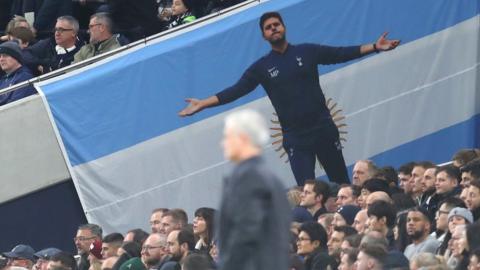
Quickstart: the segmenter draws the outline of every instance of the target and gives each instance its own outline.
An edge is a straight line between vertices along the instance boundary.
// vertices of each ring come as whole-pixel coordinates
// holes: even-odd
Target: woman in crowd
[[[195,246],[195,249],[207,252],[207,254],[210,250],[213,237],[214,228],[213,223],[214,222],[215,210],[211,208],[203,207],[198,209],[194,213],[195,217],[193,221],[193,228],[194,234],[198,239],[198,240]]]

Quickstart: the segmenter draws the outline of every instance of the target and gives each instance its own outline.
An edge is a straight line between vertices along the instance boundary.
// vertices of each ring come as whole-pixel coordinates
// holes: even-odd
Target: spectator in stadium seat
[[[325,208],[325,203],[328,198],[330,193],[330,189],[328,184],[323,181],[313,180],[306,180],[304,185],[302,194],[301,195],[301,199],[300,206],[305,207],[309,211],[312,216],[314,220],[317,220],[319,216],[328,212]]]
[[[8,23],[5,29],[4,35],[0,37],[0,41],[3,42],[11,40],[11,34],[14,28],[22,27],[30,29],[33,34],[33,29],[26,19],[25,18],[21,16],[15,15]]]
[[[161,226],[161,222],[163,215],[169,210],[166,208],[158,208],[153,210],[151,215],[150,217],[150,221],[151,233],[159,233],[160,231]]]
[[[10,38],[12,40],[16,40],[22,50],[28,47],[35,42],[35,38],[34,34],[31,30],[30,28],[24,27],[16,27],[11,31]]]
[[[362,234],[368,231],[367,221],[368,219],[368,214],[367,209],[361,209],[356,215],[353,222],[352,227],[360,234]]]
[[[297,245],[297,254],[305,257],[304,258],[305,270],[325,270],[335,265],[334,259],[328,255],[328,250],[327,243],[328,239],[327,234],[325,230],[320,224],[313,222],[307,222],[302,224],[300,228],[300,232],[298,236]]]
[[[73,255],[69,253],[61,251],[53,255],[52,256],[49,261],[47,268],[49,270],[77,270],[77,264]]]
[[[183,228],[188,222],[187,215],[184,210],[180,209],[171,209],[163,214],[162,219],[161,227],[160,228],[159,233],[163,234],[166,236],[168,236],[172,230],[179,230]]]
[[[152,233],[145,241],[142,247],[141,255],[141,259],[146,269],[158,269],[159,266],[165,258],[166,254],[168,253],[167,240],[166,236],[158,233]]]
[[[391,250],[395,249],[395,244],[394,237],[392,229],[395,226],[396,212],[394,207],[391,203],[380,200],[376,200],[368,208],[367,212],[368,216],[368,221],[367,221],[369,228],[368,227],[369,232],[373,231],[380,232],[382,236],[386,238],[389,244],[389,249]]]
[[[129,242],[124,242],[117,252],[118,259],[112,268],[113,270],[117,270],[121,269],[122,265],[133,258],[137,258],[141,257],[141,253],[142,245],[137,242],[131,241],[127,241]],[[140,260],[140,263],[143,267],[143,264]],[[126,240],[128,235],[128,233],[125,238]],[[135,229],[138,230],[140,229]],[[148,238],[148,233],[147,236]],[[142,243],[144,242],[143,240]]]
[[[468,188],[471,181],[475,179],[480,179],[480,158],[475,158],[477,159],[472,160],[462,167],[461,168],[461,179],[462,177],[461,184],[462,188]]]
[[[101,254],[103,259],[106,259],[113,256],[117,256],[118,249],[122,246],[124,238],[122,234],[118,233],[112,233],[105,236],[102,241],[102,247]]]
[[[198,240],[195,246],[196,250],[204,251],[205,253],[209,253],[211,247],[211,243],[213,239],[214,229],[214,218],[216,214],[214,208],[203,207],[196,210],[194,214],[195,217],[193,221],[193,230],[194,234],[198,239]]]
[[[228,103],[248,94],[261,84],[268,94],[280,120],[283,133],[283,145],[289,157],[289,162],[298,185],[303,186],[305,180],[315,178],[315,165],[317,158],[325,170],[330,181],[342,184],[350,182],[344,159],[338,130],[332,119],[319,83],[318,65],[344,62],[358,58],[371,53],[393,49],[399,44],[399,40],[386,40],[386,32],[373,44],[351,47],[336,48],[325,46],[308,44],[292,45],[287,42],[285,25],[280,14],[276,12],[267,12],[261,16],[259,25],[264,39],[270,43],[272,51],[249,67],[240,80],[234,85],[214,95],[202,100],[191,98],[185,99],[189,104],[186,108],[179,112],[180,116],[192,115],[206,108]],[[302,89],[302,95],[298,95],[298,89]],[[299,74],[308,74],[308,76],[299,76]],[[280,66],[276,63],[285,63]]]
[[[436,225],[436,231],[432,234],[438,241],[442,243],[439,249],[439,254],[443,254],[446,249],[449,239],[450,241],[451,234],[449,231],[449,221],[448,216],[451,210],[457,207],[465,208],[465,203],[458,198],[454,197],[449,197],[444,200],[441,204],[435,215]]]
[[[423,189],[422,182],[424,174],[426,169],[434,167],[434,164],[428,161],[423,161],[421,162],[416,162],[412,170],[411,178],[412,186],[412,190],[411,195],[417,205],[421,205],[422,201],[421,200],[423,193]]]
[[[346,225],[348,226],[352,226],[355,218],[357,214],[361,209],[360,207],[353,205],[347,205],[340,207],[334,214],[333,220],[332,222],[332,226],[342,226]]]
[[[470,186],[468,189],[468,193],[466,201],[466,204],[468,208],[472,213],[473,215],[474,221],[478,221],[480,217],[480,179],[475,179],[470,182]]]
[[[369,195],[374,192],[381,191],[386,193],[389,194],[390,190],[389,184],[385,181],[386,180],[376,178],[372,178],[364,182],[361,188],[361,193],[357,200],[358,204],[362,209],[366,209],[367,205],[367,200]]]
[[[333,232],[327,243],[328,251],[328,255],[335,260],[332,266],[333,269],[337,268],[340,263],[341,257],[341,245],[345,238],[351,235],[357,234],[356,230],[349,226],[336,226],[333,228]]]
[[[143,230],[138,228],[136,229],[135,229],[128,231],[124,238],[124,242],[135,242],[142,246],[144,241],[145,241],[149,234]]]
[[[102,239],[102,228],[95,224],[85,224],[78,227],[77,233],[75,237],[74,236],[74,241],[76,246],[78,255],[80,255],[80,259],[78,261],[78,270],[89,270],[90,264],[88,258],[90,251],[90,247],[96,240],[101,241]]]
[[[436,188],[435,190],[436,172],[437,168],[438,167],[434,166],[426,169],[423,176],[421,181],[422,191],[423,193],[420,200],[421,200],[421,204],[419,204],[423,207],[426,207],[434,194],[435,194]]]
[[[173,28],[179,25],[187,23],[194,21],[196,17],[193,13],[194,4],[193,1],[195,0],[173,0],[172,9],[172,15],[167,27],[169,29]]]
[[[470,254],[470,258],[468,268],[468,270],[480,270],[480,248],[476,248],[478,249],[474,249]],[[468,228],[467,230],[467,235],[468,233]]]
[[[62,251],[58,249],[52,247],[50,248],[42,249],[34,254],[36,260],[35,264],[32,269],[39,270],[47,270],[48,263],[51,257],[56,254]]]
[[[289,266],[288,253],[289,249],[290,209],[283,186],[278,178],[268,169],[261,156],[263,146],[268,142],[269,134],[267,123],[259,113],[248,109],[235,112],[227,116],[225,120],[224,138],[222,142],[225,157],[236,164],[230,176],[225,179],[219,213],[217,234],[220,259],[220,269],[228,270],[245,269],[254,270],[258,269],[267,270],[285,269]]]
[[[439,167],[436,171],[436,176],[435,187],[436,191],[426,206],[425,208],[429,211],[431,219],[433,218],[437,209],[442,201],[448,197],[452,197],[456,196],[460,194],[461,190],[458,184],[460,181],[460,170],[456,167],[452,165],[444,165],[446,166]]]
[[[18,44],[13,41],[8,41],[0,45],[0,67],[5,74],[0,80],[0,89],[3,89],[27,80],[31,79],[33,76],[31,72],[27,67],[23,65],[23,58],[21,50]],[[0,105],[4,105],[6,104],[36,93],[35,89],[31,86],[27,86],[15,91],[0,95]]]
[[[337,208],[338,208],[345,205],[358,205],[357,200],[357,199],[360,195],[361,191],[359,186],[354,185],[342,185],[339,190],[337,194],[337,198],[336,202]]]
[[[369,194],[365,202],[367,209],[369,208],[371,204],[377,201],[383,201],[388,203],[392,203],[392,199],[390,197],[386,192],[382,191],[376,191],[374,192]]]
[[[195,242],[193,233],[190,229],[184,228],[180,230],[173,230],[168,236],[167,241],[168,249],[168,253],[170,257],[169,261],[164,263],[159,269],[162,270],[178,269],[178,266],[182,265],[186,257],[193,251],[195,246]]]
[[[352,183],[357,186],[362,187],[365,181],[374,177],[374,176],[378,171],[378,167],[370,160],[360,160],[355,163],[355,164],[353,168]]]
[[[121,47],[121,45],[118,39],[118,36],[112,34],[112,28],[113,24],[111,19],[108,14],[104,13],[97,13],[93,15],[92,14],[89,25],[90,37],[90,43],[83,46],[80,49],[74,56],[74,64],[87,59]]]
[[[9,252],[4,252],[2,255],[6,258],[8,258],[8,265],[11,267],[21,267],[25,269],[32,269],[32,268],[34,264],[35,257],[34,256],[35,251],[34,250],[31,246],[22,244],[20,244],[16,246]]]
[[[410,237],[412,239],[412,243],[405,248],[404,254],[409,260],[415,255],[422,252],[426,252],[435,253],[437,249],[440,245],[440,242],[432,236],[430,234],[432,226],[432,222],[427,211],[420,207],[416,207],[409,210],[407,216],[407,233]]]
[[[62,16],[57,19],[54,30],[55,32],[53,37],[47,38],[39,41],[25,50],[26,55],[28,56],[27,61],[30,66],[34,66],[35,70],[39,70],[41,74],[65,67],[71,64],[74,60],[74,56],[80,49],[83,44],[78,38],[79,25],[77,20],[71,16]]]
[[[399,185],[403,192],[410,195],[412,191],[413,188],[412,183],[410,180],[412,171],[415,164],[414,162],[410,162],[400,166],[398,170]]]
[[[383,245],[373,244],[368,245],[361,245],[355,265],[357,270],[379,270],[384,269],[384,265],[388,254],[386,249]]]

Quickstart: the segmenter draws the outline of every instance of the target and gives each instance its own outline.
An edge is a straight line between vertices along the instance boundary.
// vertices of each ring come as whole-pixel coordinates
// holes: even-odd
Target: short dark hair
[[[421,167],[426,170],[427,169],[436,167],[436,165],[430,161],[419,161],[421,162],[416,162],[414,167],[418,167],[417,166]]]
[[[344,238],[348,236],[353,235],[358,233],[353,227],[344,225],[345,226],[334,226],[333,230],[344,234]]]
[[[278,12],[266,12],[261,16],[259,24],[262,34],[263,32],[263,26],[265,21],[271,18],[276,18],[280,21],[283,26],[285,26],[283,20],[281,16]]]
[[[470,182],[470,186],[473,186],[479,189],[480,191],[480,179],[475,179],[471,181]]]
[[[140,257],[141,255],[142,244],[138,242],[132,241],[134,242],[124,242],[121,247],[126,253],[123,254],[125,254],[130,258],[136,257]]]
[[[183,243],[187,243],[189,251],[190,250],[194,250],[195,248],[195,240],[194,235],[192,230],[187,228],[184,228],[179,231],[177,238],[179,245],[182,245]]]
[[[319,241],[319,247],[323,249],[323,248],[327,248],[327,244],[328,238],[327,234],[323,226],[316,222],[312,221],[310,221],[303,223],[300,227],[299,232],[303,231],[308,234],[312,242],[315,241]]]
[[[341,186],[340,184],[339,190],[343,188],[349,188],[351,190],[352,194],[353,197],[358,198],[361,194],[361,187],[356,185],[350,184],[342,184]]]
[[[330,187],[326,182],[322,181],[309,179],[310,180],[306,180],[304,184],[305,185],[310,184],[308,185],[313,185],[313,192],[315,192],[316,196],[321,195],[322,195],[322,204],[325,204],[330,195]]]
[[[66,270],[75,270],[77,269],[77,265],[75,259],[73,255],[67,252],[61,251],[51,256],[50,261],[60,262],[62,266],[61,269]]]
[[[374,178],[381,178],[386,180],[388,184],[393,183],[395,186],[398,185],[398,175],[394,167],[390,166],[385,166],[380,168],[379,168],[377,172],[374,176]]]
[[[414,165],[415,167],[415,162],[409,162],[400,166],[398,170],[398,173],[402,173],[406,175],[411,175]]]
[[[466,172],[471,174],[473,178],[478,179],[480,179],[480,158],[475,158],[477,159],[472,160],[466,164],[462,167],[461,168],[461,173]]]
[[[365,181],[362,186],[362,189],[366,189],[367,190],[371,193],[378,191],[382,191],[386,193],[390,196],[390,189],[388,184],[385,180],[377,178],[372,178]]]
[[[455,179],[457,181],[457,185],[461,180],[461,176],[459,168],[456,167],[451,164],[447,165],[446,165],[439,167],[436,171],[436,175],[437,175],[442,172],[444,172],[451,178]]]
[[[163,217],[167,216],[171,216],[175,223],[177,223],[181,224],[181,227],[183,227],[188,224],[188,217],[186,213],[183,209],[175,208],[177,209],[172,209],[168,211],[163,214]]]
[[[461,199],[457,197],[447,197],[438,204],[439,208],[442,204],[446,204],[450,210],[456,207],[467,208],[465,202]],[[478,188],[480,189],[480,181],[479,184]]]
[[[361,245],[360,250],[362,252],[378,261],[383,266],[384,263],[388,253],[387,249],[383,245],[375,244],[364,244],[366,245]]]
[[[191,253],[185,258],[182,265],[182,269],[187,270],[211,270],[216,268],[211,257],[207,254],[197,253]]]
[[[119,247],[122,243],[124,239],[123,235],[119,233],[112,233],[105,236],[102,241],[104,243],[115,243],[119,245]]]
[[[416,206],[408,210],[407,215],[408,217],[408,213],[411,212],[420,212],[429,223],[432,224],[432,218],[430,214],[425,208],[420,206]]]
[[[127,232],[128,233],[133,233],[133,242],[135,242],[141,245],[143,245],[143,243],[147,238],[149,235],[147,232],[139,228],[135,229],[133,229]]]
[[[344,239],[344,241],[347,241],[351,247],[358,248],[361,242],[363,235],[357,234],[351,234],[353,235],[346,236]]]
[[[370,216],[374,216],[378,218],[379,219],[383,217],[387,218],[386,219],[386,224],[388,228],[392,228],[395,224],[396,216],[396,211],[393,205],[387,202],[378,200],[374,202],[368,207],[367,214],[370,218]]]

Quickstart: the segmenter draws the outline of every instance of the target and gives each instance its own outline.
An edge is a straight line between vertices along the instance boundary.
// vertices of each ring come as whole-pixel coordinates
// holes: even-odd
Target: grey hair
[[[96,236],[102,239],[102,235],[103,233],[102,229],[99,225],[95,224],[83,224],[78,227],[78,230],[90,230],[91,233]]]
[[[72,27],[75,33],[78,33],[79,29],[79,23],[77,19],[72,16],[66,15],[65,16],[61,16],[57,18],[57,21],[67,21]]]
[[[237,132],[242,133],[248,136],[252,143],[256,146],[261,147],[265,145],[269,140],[269,133],[266,121],[258,112],[250,109],[245,109],[229,114],[225,119],[225,127],[230,128]]]
[[[103,24],[110,33],[112,33],[113,27],[113,22],[108,12],[100,12],[92,15],[90,18],[91,19],[95,18],[98,21]]]
[[[423,252],[417,254],[412,257],[411,261],[416,263],[416,264],[418,268],[443,265],[445,264],[445,260],[442,257],[432,253]]]

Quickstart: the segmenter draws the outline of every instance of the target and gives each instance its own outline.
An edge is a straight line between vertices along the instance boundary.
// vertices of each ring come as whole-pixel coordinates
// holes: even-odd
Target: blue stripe
[[[449,27],[474,16],[479,13],[479,1],[463,0],[452,1],[448,0],[378,0],[362,1],[340,0],[272,0],[197,30],[134,52],[69,78],[42,86],[45,93],[66,148],[71,164],[78,165],[126,148],[141,142],[202,120],[235,107],[265,96],[264,92],[258,90],[234,103],[205,111],[192,117],[182,119],[175,115],[185,106],[183,99],[187,97],[204,98],[233,83],[240,77],[242,71],[260,56],[268,52],[269,47],[261,38],[258,26],[258,17],[265,11],[278,10],[283,14],[287,25],[289,38],[293,43],[306,42],[315,42],[336,45],[346,45],[373,42],[383,30],[390,30],[393,37],[409,42]],[[321,72],[330,72],[344,65],[321,67]]]

